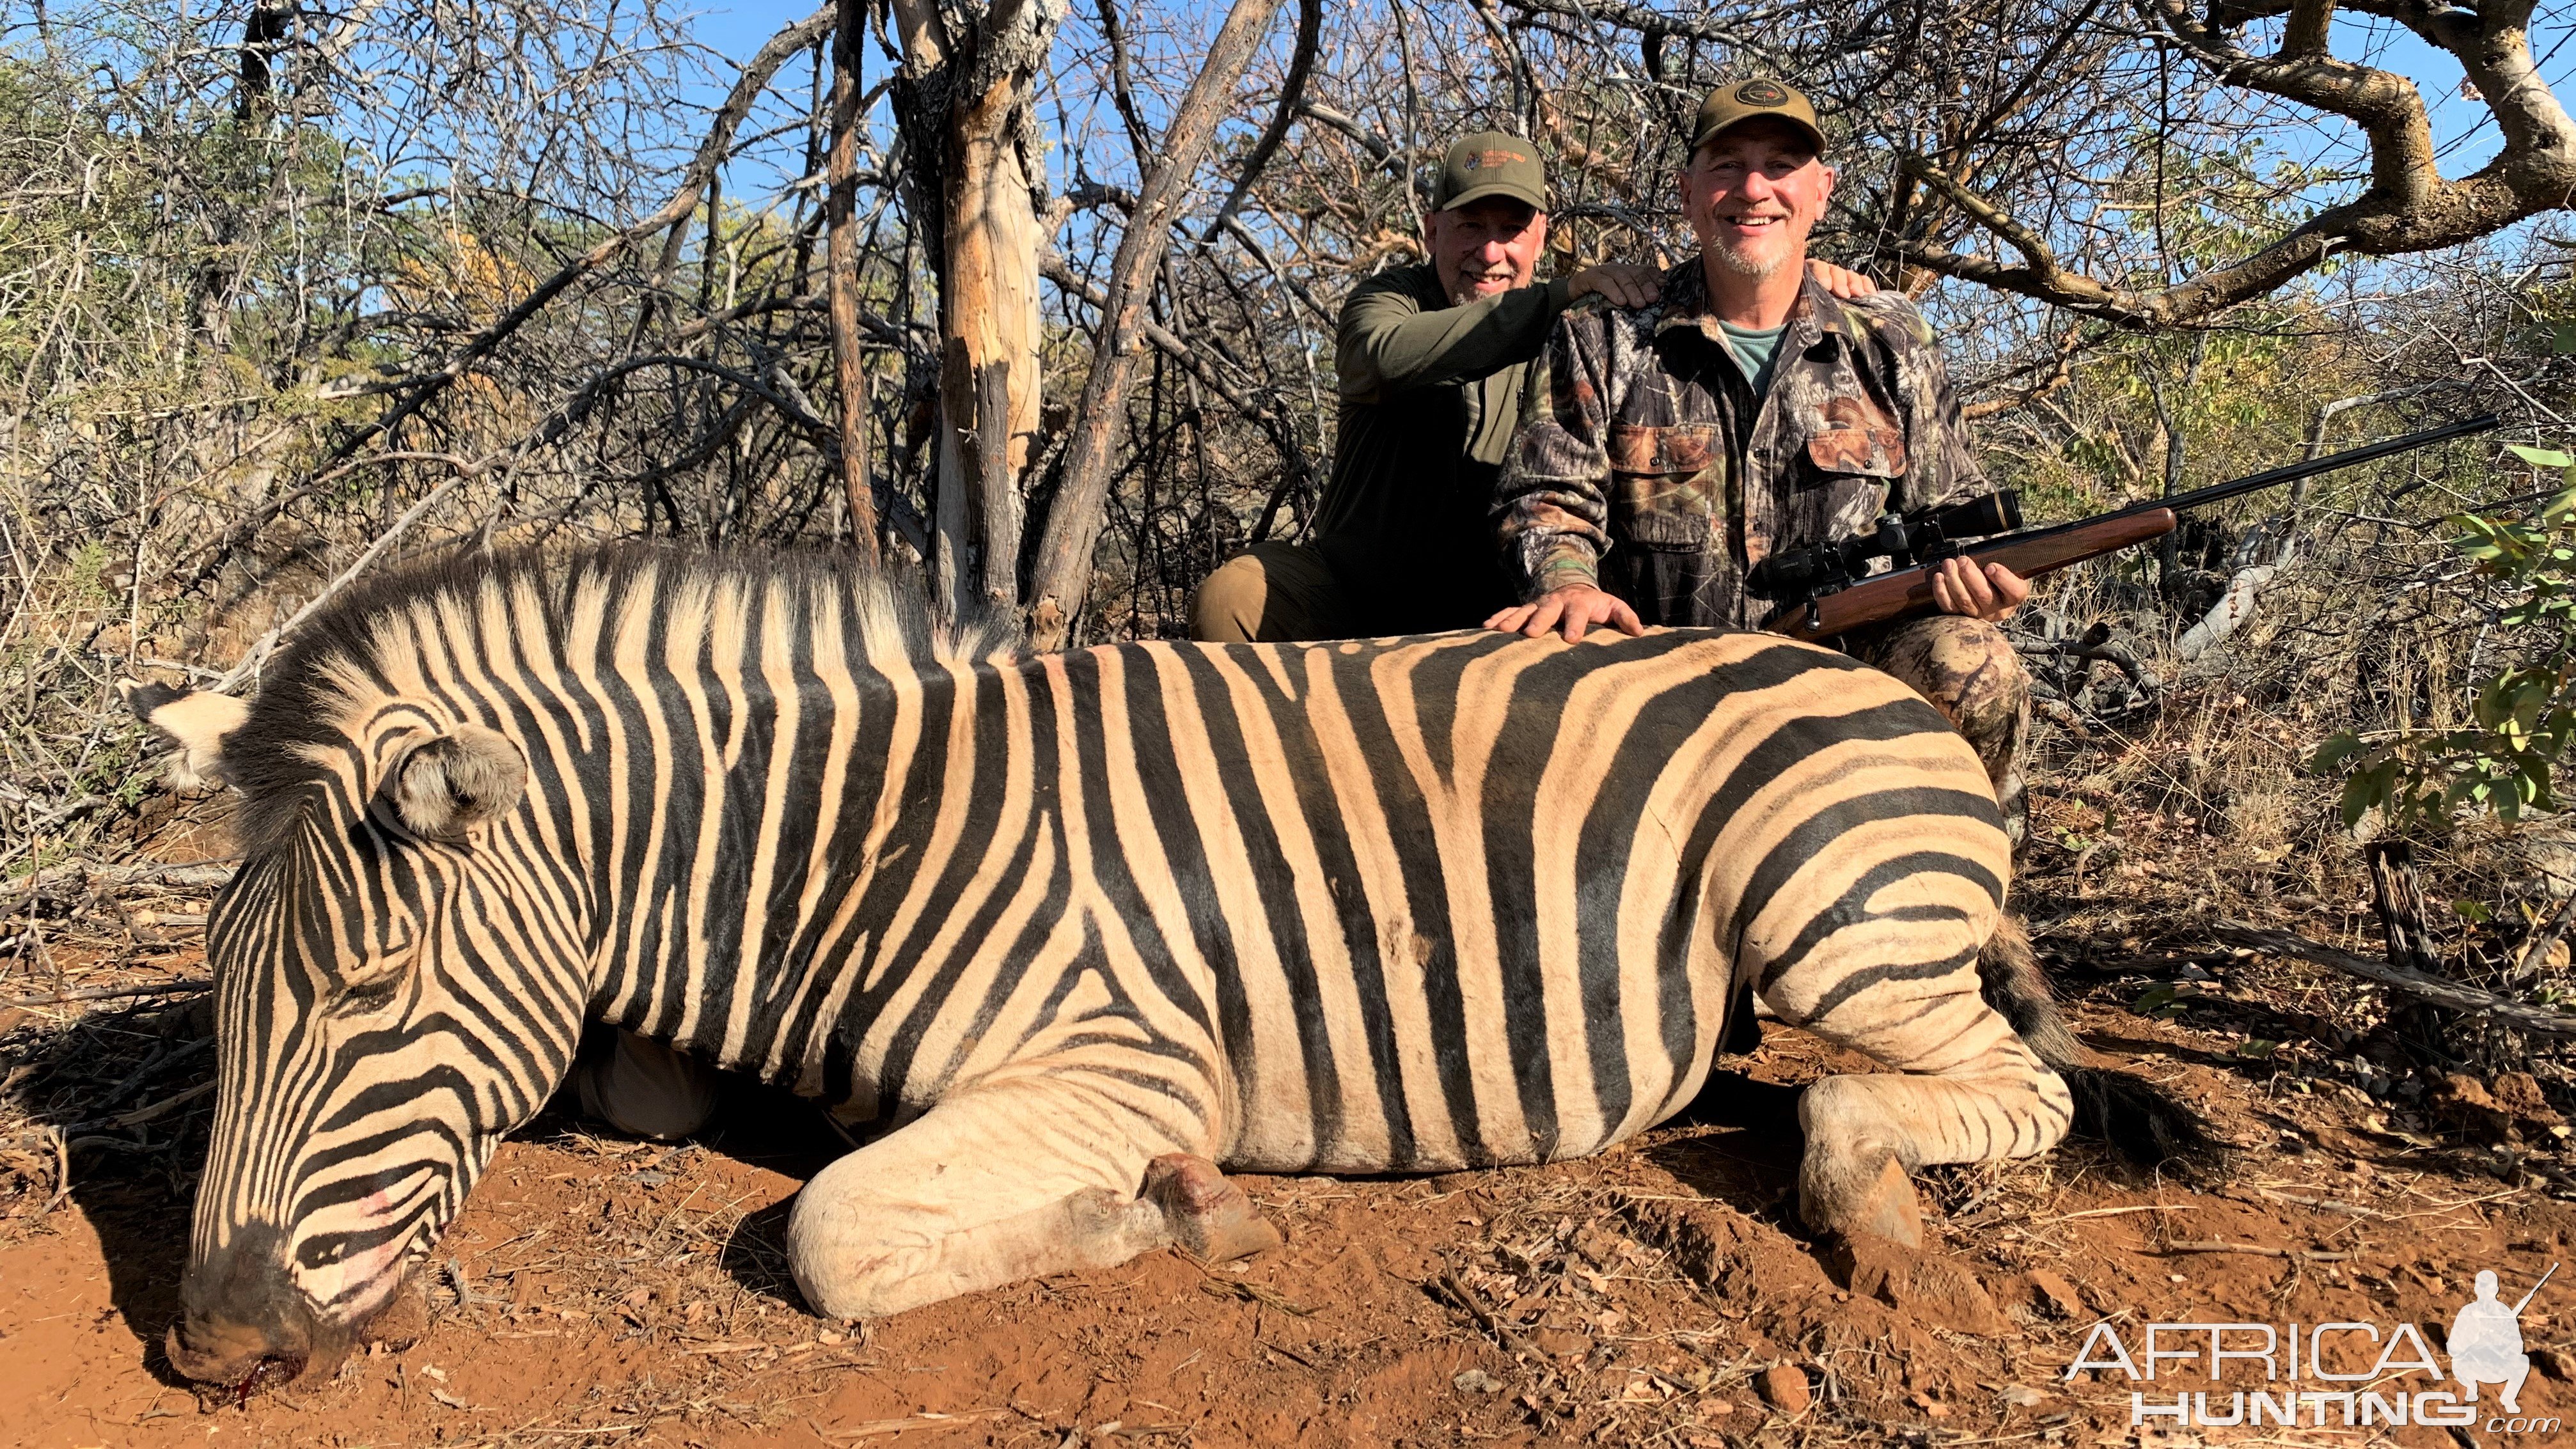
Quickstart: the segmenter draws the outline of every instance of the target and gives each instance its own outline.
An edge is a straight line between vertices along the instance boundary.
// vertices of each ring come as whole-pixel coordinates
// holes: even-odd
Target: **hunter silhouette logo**
[[[2523,1349],[2519,1316],[2557,1269],[2554,1263],[2542,1279],[2509,1310],[2497,1299],[2498,1275],[2492,1271],[2479,1271],[2474,1281],[2476,1297],[2455,1315],[2446,1341],[2454,1377],[2462,1383],[2468,1400],[2475,1403],[2481,1383],[2500,1386],[2499,1402],[2507,1414],[2519,1414],[2518,1395],[2530,1372],[2530,1359]]]

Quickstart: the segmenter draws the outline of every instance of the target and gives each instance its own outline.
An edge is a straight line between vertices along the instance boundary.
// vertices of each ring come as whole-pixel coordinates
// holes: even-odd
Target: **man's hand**
[[[1653,268],[1618,264],[1602,264],[1580,270],[1569,276],[1569,301],[1590,294],[1600,294],[1613,305],[1623,308],[1640,308],[1652,304],[1660,294],[1661,272]]]
[[[1980,569],[1964,557],[1954,556],[1943,560],[1933,580],[1934,602],[1944,612],[2001,624],[2028,598],[2031,584],[2000,564],[1987,563]]]
[[[1836,297],[1845,300],[1874,294],[1878,289],[1867,276],[1810,256],[1806,263],[1810,275]]]
[[[1629,635],[1642,634],[1643,626],[1630,604],[1590,584],[1571,584],[1553,590],[1538,601],[1501,610],[1485,620],[1485,627],[1500,632],[1518,632],[1535,639],[1559,628],[1567,643],[1579,642],[1587,628],[1597,624],[1612,626]]]

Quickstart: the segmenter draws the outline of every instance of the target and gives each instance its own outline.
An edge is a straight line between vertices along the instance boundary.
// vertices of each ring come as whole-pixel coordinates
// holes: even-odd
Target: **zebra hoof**
[[[1243,1190],[1224,1176],[1213,1162],[1196,1156],[1176,1153],[1154,1158],[1147,1167],[1141,1196],[1161,1207],[1176,1244],[1207,1262],[1223,1261],[1247,1256],[1279,1246],[1285,1240],[1277,1228],[1259,1213]]]
[[[1919,1249],[1925,1237],[1918,1203],[1910,1178],[1902,1165],[1892,1155],[1881,1158],[1877,1173],[1828,1174],[1811,1171],[1803,1175],[1801,1213],[1809,1225],[1821,1233],[1850,1239],[1871,1238]]]

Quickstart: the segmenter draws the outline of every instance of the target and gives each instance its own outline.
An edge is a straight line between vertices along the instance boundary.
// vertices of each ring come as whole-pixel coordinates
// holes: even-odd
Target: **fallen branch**
[[[176,981],[134,986],[89,988],[30,998],[0,998],[0,1006],[23,1008],[77,1002],[116,999],[148,995],[189,993],[211,989],[212,978],[185,978]]]
[[[2212,932],[2219,940],[2263,953],[2299,959],[2353,974],[2434,1005],[2486,1015],[2514,1028],[2546,1035],[2576,1038],[2576,1018],[2380,961],[2373,961],[2291,933],[2258,929],[2235,922],[2221,922]]]
[[[1535,1352],[1531,1344],[1511,1325],[1489,1310],[1452,1269],[1444,1268],[1435,1281],[1466,1310],[1478,1323],[1509,1351],[1518,1354]]]
[[[59,895],[61,887],[82,890],[122,887],[158,886],[192,890],[220,888],[233,875],[230,865],[202,864],[176,865],[154,864],[112,867],[74,864],[48,868],[0,887],[0,905],[13,904],[23,897]]]
[[[2313,1250],[2294,1250],[2249,1244],[2239,1244],[2216,1240],[2202,1241],[2175,1241],[2165,1244],[2162,1251],[2169,1254],[2200,1253],[2231,1253],[2326,1262],[2350,1261],[2360,1255],[2349,1252],[2332,1252]]]

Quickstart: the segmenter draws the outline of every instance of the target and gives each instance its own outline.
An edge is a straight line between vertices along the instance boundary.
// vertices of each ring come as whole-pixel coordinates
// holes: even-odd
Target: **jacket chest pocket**
[[[1838,485],[1890,485],[1906,473],[1908,462],[1903,429],[1894,418],[1865,396],[1839,395],[1827,399],[1810,417],[1799,487],[1814,488]]]
[[[1657,550],[1704,549],[1724,504],[1723,483],[1727,468],[1726,445],[1720,429],[1712,425],[1651,426],[1614,424],[1608,435],[1610,524],[1613,537],[1622,543]]]

